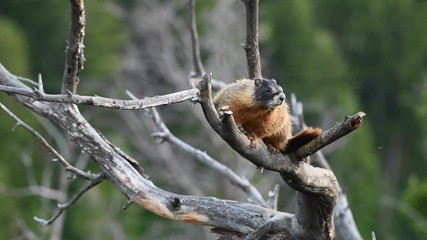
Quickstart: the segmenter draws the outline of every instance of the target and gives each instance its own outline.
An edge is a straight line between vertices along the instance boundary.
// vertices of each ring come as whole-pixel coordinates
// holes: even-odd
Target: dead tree
[[[128,205],[135,203],[160,216],[176,221],[212,226],[212,231],[216,233],[223,239],[335,239],[335,222],[342,236],[346,239],[361,239],[350,210],[345,196],[340,187],[337,180],[320,151],[324,147],[360,127],[365,114],[361,112],[349,117],[323,133],[317,138],[290,155],[286,155],[269,151],[265,143],[257,144],[255,148],[249,148],[250,140],[238,130],[231,113],[218,114],[213,105],[211,95],[212,81],[217,86],[223,85],[204,72],[204,68],[200,59],[199,46],[194,9],[194,0],[189,0],[190,27],[194,67],[194,73],[191,77],[193,88],[184,91],[148,98],[138,99],[128,93],[133,99],[128,100],[76,95],[80,72],[84,63],[83,44],[85,21],[83,0],[72,0],[71,28],[68,42],[62,94],[46,94],[43,90],[43,84],[40,77],[39,82],[32,82],[36,87],[30,88],[18,77],[9,72],[0,63],[0,89],[35,113],[52,121],[67,132],[71,140],[83,151],[89,154],[102,171],[96,174],[90,173],[72,166],[38,133],[23,122],[4,106],[0,106],[22,126],[31,132],[62,164],[66,170],[89,181],[88,185],[82,189],[66,203],[58,205],[58,212],[49,220],[38,218],[34,219],[43,225],[49,225],[76,202],[86,192],[107,178],[128,198]],[[175,194],[158,188],[148,177],[149,169],[146,173],[139,162],[112,144],[80,114],[78,104],[83,104],[101,107],[132,110],[137,109],[146,109],[160,130],[155,137],[168,141],[191,153],[244,191],[252,201],[251,203],[205,197]],[[185,101],[199,103],[208,122],[215,132],[237,152],[260,169],[277,172],[288,185],[296,191],[297,201],[297,210],[294,214],[276,211],[277,194],[272,196],[272,200],[265,200],[259,192],[246,180],[239,177],[224,165],[217,162],[206,154],[186,144],[171,134],[156,112],[152,107],[177,103]],[[247,58],[249,78],[262,77],[258,43],[258,0],[242,0],[246,10],[246,41],[243,45]],[[300,128],[306,127],[302,118],[302,107],[297,101],[293,100],[294,125]],[[311,161],[307,158],[314,155]]]

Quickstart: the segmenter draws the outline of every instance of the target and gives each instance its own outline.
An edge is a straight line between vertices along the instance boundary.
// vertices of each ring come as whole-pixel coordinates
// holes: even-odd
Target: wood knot
[[[177,210],[178,209],[181,207],[181,202],[179,198],[175,197],[171,202],[171,207],[172,205],[173,209]]]

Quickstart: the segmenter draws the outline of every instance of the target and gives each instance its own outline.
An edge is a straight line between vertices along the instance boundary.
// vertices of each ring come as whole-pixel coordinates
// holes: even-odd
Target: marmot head
[[[261,79],[257,78],[259,79],[255,79],[254,84],[255,84],[254,99],[255,102],[262,105],[264,107],[269,109],[273,109],[281,105],[284,101],[286,97],[281,86],[280,87],[274,79]]]

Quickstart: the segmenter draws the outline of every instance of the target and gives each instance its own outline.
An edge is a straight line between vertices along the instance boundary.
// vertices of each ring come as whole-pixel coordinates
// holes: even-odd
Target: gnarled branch
[[[257,166],[274,171],[279,172],[286,183],[297,191],[298,206],[295,216],[301,228],[307,230],[297,234],[297,236],[317,239],[334,239],[333,210],[337,199],[338,191],[338,184],[334,175],[330,170],[314,167],[301,159],[310,155],[348,133],[361,126],[364,113],[359,113],[352,117],[347,118],[344,122],[337,125],[323,134],[288,157],[280,153],[269,152],[267,146],[261,141],[253,148],[249,147],[250,141],[247,137],[238,130],[231,113],[227,112],[223,113],[221,117],[217,113],[211,98],[210,75],[205,75],[200,85],[200,102],[207,120],[214,130],[235,150]]]
[[[289,224],[284,227],[292,228],[291,224],[294,215],[275,211],[255,204],[237,202],[208,197],[188,196],[171,193],[158,188],[139,171],[137,161],[126,155],[108,141],[84,119],[75,105],[50,102],[34,102],[31,98],[21,95],[12,95],[17,101],[22,103],[36,113],[49,119],[54,122],[68,133],[71,140],[77,144],[80,148],[90,155],[102,170],[103,174],[132,202],[140,205],[158,215],[169,219],[191,223],[207,225],[248,234],[256,229],[269,219],[273,217]],[[23,84],[14,76],[0,66],[0,85],[6,85],[20,89],[29,89]]]

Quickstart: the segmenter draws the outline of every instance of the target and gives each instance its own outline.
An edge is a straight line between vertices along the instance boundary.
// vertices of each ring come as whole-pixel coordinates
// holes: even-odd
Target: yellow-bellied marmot
[[[252,148],[261,139],[269,146],[279,150],[285,153],[291,153],[312,140],[321,134],[321,129],[308,128],[297,134],[296,136],[292,137],[292,123],[289,114],[289,108],[285,101],[285,95],[282,88],[277,84],[275,80],[263,79],[258,79],[252,80],[244,79],[228,85],[219,91],[214,100],[215,107],[218,111],[225,107],[232,111],[234,119],[237,125],[244,130],[245,134],[250,138]]]

